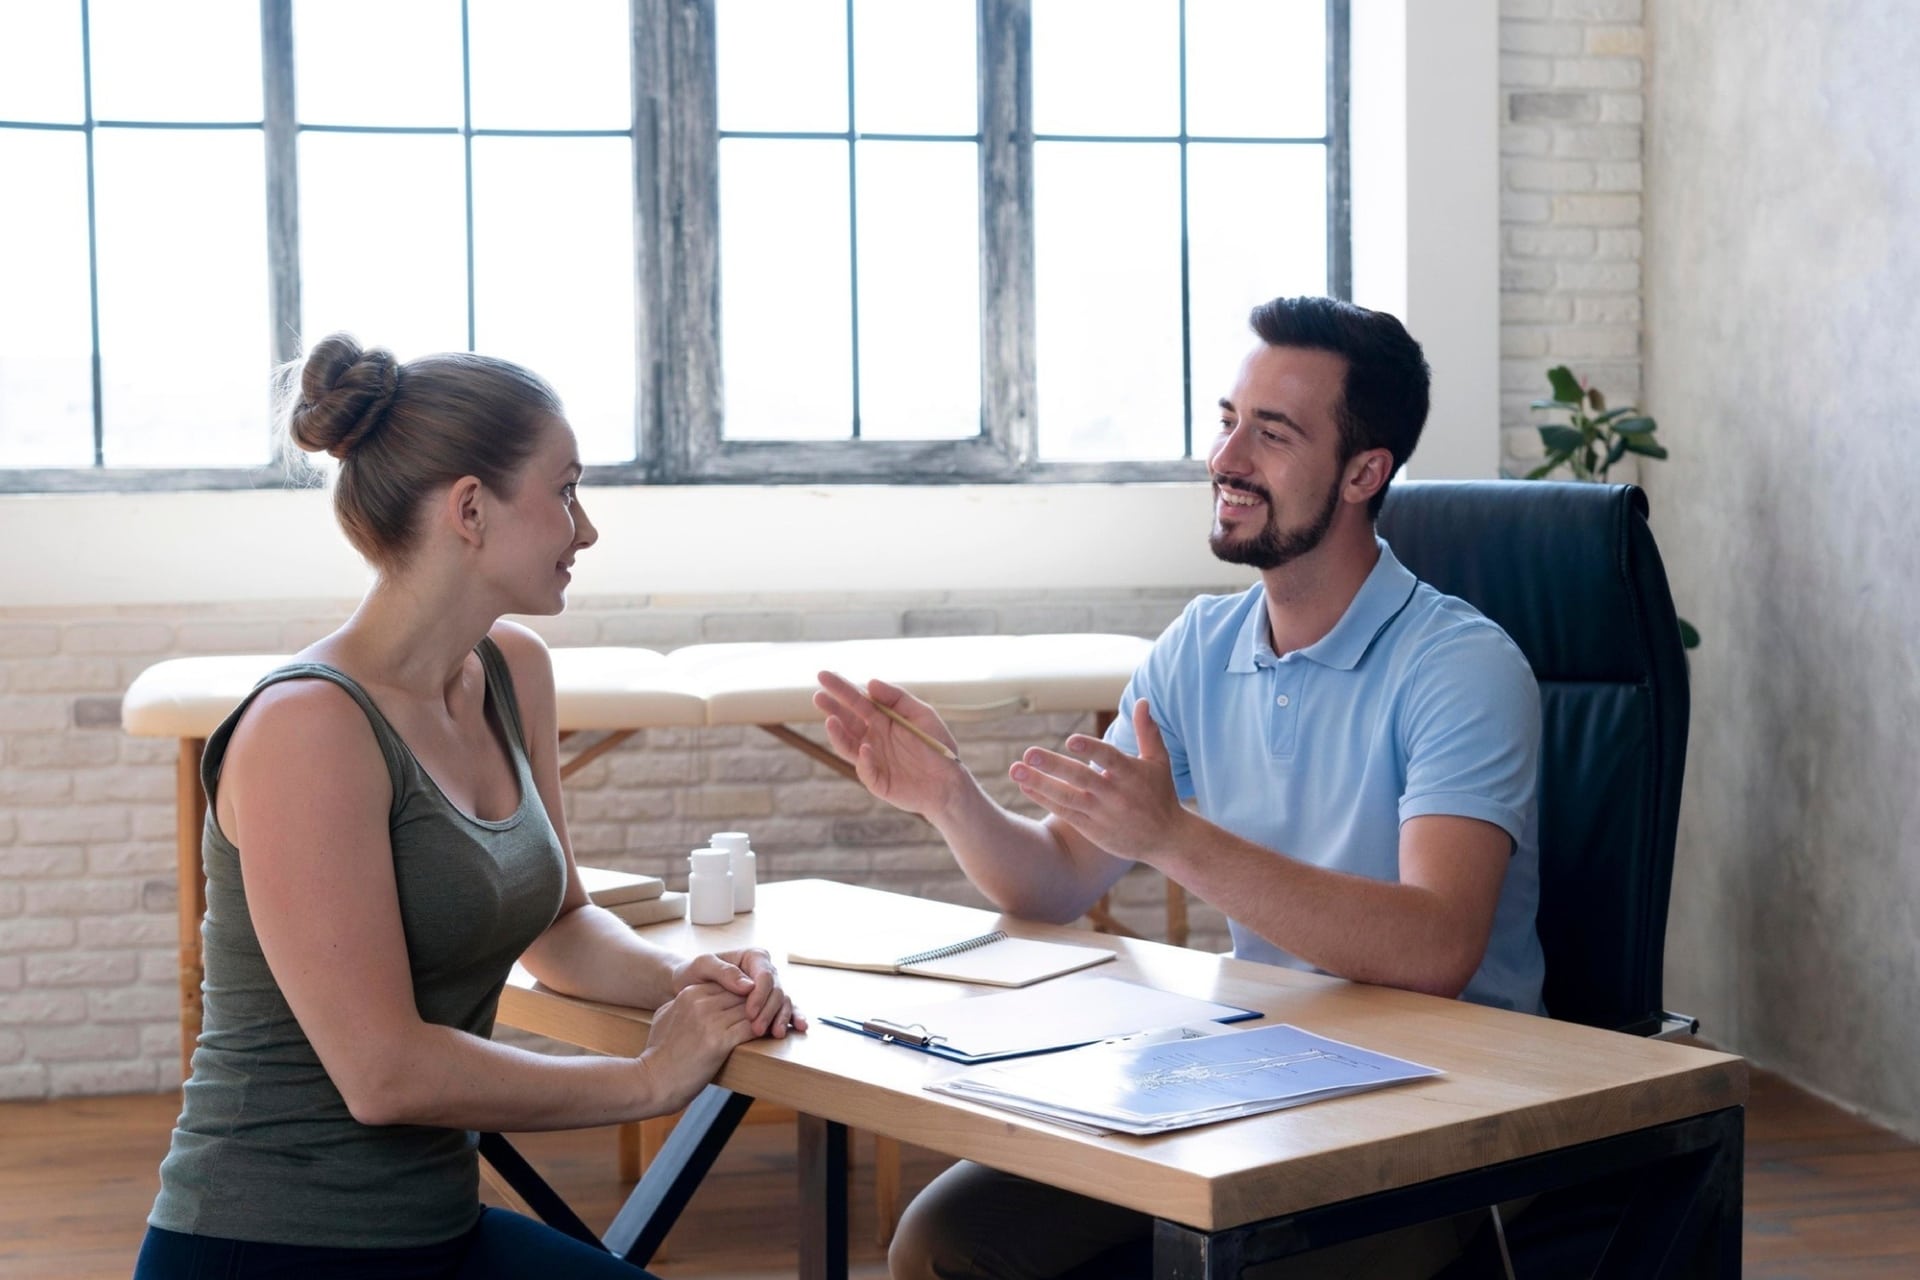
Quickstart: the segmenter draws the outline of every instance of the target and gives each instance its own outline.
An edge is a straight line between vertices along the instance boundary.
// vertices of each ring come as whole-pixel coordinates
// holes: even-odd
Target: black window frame
[[[1203,476],[1192,418],[1186,234],[1188,143],[1306,145],[1326,148],[1328,292],[1350,297],[1349,0],[1326,0],[1326,133],[1313,138],[1209,138],[1186,131],[1186,0],[1180,0],[1181,120],[1179,134],[1133,137],[1035,135],[1031,121],[1030,0],[977,0],[981,253],[981,433],[962,440],[901,441],[853,439],[796,441],[724,439],[720,344],[719,177],[715,0],[630,0],[633,102],[636,348],[635,460],[588,467],[585,482],[596,485],[1117,482],[1188,480]],[[1180,147],[1184,458],[1158,461],[1049,461],[1036,454],[1033,144],[1052,141],[1177,143]],[[94,467],[0,469],[0,493],[261,489],[312,483],[316,473],[301,457],[227,468],[120,468],[104,466],[93,147],[97,128],[260,129],[266,154],[269,308],[275,362],[298,357],[300,322],[297,138],[300,132],[459,133],[467,154],[466,242],[469,350],[474,336],[471,148],[475,136],[623,136],[625,131],[475,129],[469,111],[458,128],[298,125],[294,108],[292,0],[261,0],[263,120],[194,124],[93,119],[88,2],[81,0],[86,100],[81,124],[0,122],[0,126],[85,132],[87,152],[89,275],[92,321]],[[470,84],[466,0],[461,0],[463,78]],[[858,142],[851,119],[846,133],[815,135]]]

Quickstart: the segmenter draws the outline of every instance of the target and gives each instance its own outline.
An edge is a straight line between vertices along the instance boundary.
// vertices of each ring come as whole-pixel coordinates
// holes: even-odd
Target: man
[[[927,818],[945,836],[969,879],[1006,912],[1063,923],[1080,915],[1135,862],[1145,862],[1229,914],[1237,956],[1537,1013],[1544,965],[1533,925],[1538,892],[1533,794],[1540,723],[1537,688],[1525,659],[1502,631],[1464,603],[1416,582],[1372,529],[1391,479],[1413,450],[1427,413],[1429,373],[1419,346],[1393,317],[1322,297],[1262,303],[1249,318],[1260,340],[1242,364],[1209,456],[1215,500],[1211,547],[1221,559],[1257,568],[1261,582],[1240,595],[1197,598],[1165,632],[1129,685],[1106,741],[1075,734],[1062,753],[1032,747],[1009,770],[1022,792],[1050,815],[1037,822],[999,808],[965,770],[894,725],[867,701],[884,703],[949,744],[947,729],[927,705],[879,681],[864,692],[825,672],[817,697],[831,743],[877,797]],[[1144,1257],[1147,1222],[1140,1215],[962,1163],[941,1176],[910,1208],[889,1258],[896,1276],[1041,1276],[1126,1273],[1115,1248]]]

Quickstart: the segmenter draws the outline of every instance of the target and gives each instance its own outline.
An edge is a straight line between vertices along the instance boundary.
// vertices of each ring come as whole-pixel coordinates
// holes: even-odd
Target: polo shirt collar
[[[1351,670],[1357,666],[1376,637],[1408,603],[1417,585],[1417,578],[1398,561],[1385,541],[1376,536],[1379,558],[1339,621],[1322,639],[1300,651],[1300,656],[1332,669]],[[1253,672],[1262,660],[1269,663],[1277,659],[1273,654],[1263,585],[1256,585],[1251,591],[1252,605],[1239,630],[1226,668],[1231,672]]]

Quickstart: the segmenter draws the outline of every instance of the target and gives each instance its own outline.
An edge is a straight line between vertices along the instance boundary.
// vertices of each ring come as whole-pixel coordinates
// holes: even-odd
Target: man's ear
[[[487,493],[485,487],[476,476],[463,476],[451,485],[444,503],[444,511],[456,534],[465,542],[476,549],[481,545],[485,535],[487,519]]]
[[[1371,500],[1390,480],[1394,469],[1391,450],[1376,448],[1360,451],[1345,463],[1342,498],[1350,503],[1363,504]]]

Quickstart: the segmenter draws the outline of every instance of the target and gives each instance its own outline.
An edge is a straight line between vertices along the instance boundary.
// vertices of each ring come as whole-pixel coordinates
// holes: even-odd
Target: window
[[[1246,343],[1246,306],[1278,292],[1347,292],[1344,0],[573,0],[559,7],[514,0],[201,0],[184,7],[125,0],[45,0],[0,8],[0,166],[16,196],[0,212],[0,491],[284,484],[266,429],[266,370],[337,327],[410,354],[467,347],[522,360],[561,390],[596,481],[715,481],[1122,479],[1194,475],[1213,400]]]

